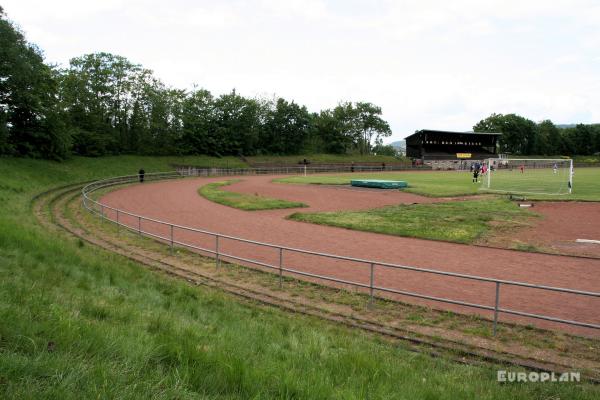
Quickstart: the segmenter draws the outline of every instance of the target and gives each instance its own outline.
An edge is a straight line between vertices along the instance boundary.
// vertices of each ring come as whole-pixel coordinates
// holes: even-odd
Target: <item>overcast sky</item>
[[[28,39],[42,47],[48,61],[65,65],[70,58],[87,53],[103,51],[121,55],[154,71],[166,84],[180,88],[190,88],[195,84],[218,95],[234,89],[244,96],[280,96],[307,106],[312,111],[333,107],[340,101],[369,101],[382,107],[385,119],[392,125],[393,137],[385,142],[402,138],[420,129],[470,130],[476,122],[492,113],[517,113],[537,121],[548,118],[557,123],[600,122],[600,0],[539,1],[529,0],[366,1],[282,0],[230,1],[173,0],[167,1],[3,0],[2,5],[9,17],[23,29]]]

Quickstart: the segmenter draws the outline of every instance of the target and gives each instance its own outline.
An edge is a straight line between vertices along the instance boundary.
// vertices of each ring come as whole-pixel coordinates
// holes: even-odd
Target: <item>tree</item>
[[[377,143],[381,138],[390,136],[392,133],[388,123],[381,118],[382,111],[381,108],[370,103],[357,102],[355,108],[357,128],[358,135],[355,140],[358,148],[361,154],[369,154],[371,150],[371,144],[373,137]]]
[[[265,116],[264,125],[260,132],[260,140],[259,145],[260,149],[272,154],[298,154],[301,150],[308,136],[308,129],[311,118],[305,106],[301,107],[293,102],[288,102],[282,98],[278,98],[275,105],[268,103],[264,104]]]
[[[138,68],[122,57],[106,53],[94,53],[71,59],[69,68],[64,73],[61,98],[70,118],[71,124],[77,129],[76,146],[85,156],[87,147],[105,150],[112,153],[126,152],[133,141],[127,137],[128,131],[127,123],[130,103],[135,97],[132,92],[133,81],[132,70]],[[101,143],[93,143],[94,139]],[[94,133],[89,136],[87,132]]]
[[[85,155],[93,151],[102,151],[110,153],[122,153],[163,154],[168,151],[176,151],[175,143],[181,132],[180,126],[181,119],[174,118],[174,113],[181,110],[183,91],[168,88],[161,81],[154,77],[151,71],[131,62],[124,57],[107,53],[94,53],[71,59],[69,68],[63,72],[61,97],[71,123],[77,129],[76,148],[79,153]]]
[[[69,131],[65,125],[58,102],[57,92],[58,86],[56,71],[44,63],[41,51],[33,45],[28,43],[22,33],[7,20],[1,7],[0,9],[0,151],[24,156],[62,159],[68,156],[71,145],[71,139]]]
[[[593,152],[594,155],[600,155],[600,124],[593,124],[592,127],[595,134]]]
[[[398,151],[393,146],[389,145],[383,145],[382,143],[378,143],[372,148],[372,152],[377,155],[393,156],[397,156],[398,155]]]
[[[215,98],[208,91],[197,89],[187,92],[166,86],[147,69],[121,56],[103,52],[87,54],[71,59],[68,68],[58,70],[45,64],[40,50],[26,41],[23,35],[6,18],[0,6],[0,153],[60,159],[73,153],[85,156],[128,153],[141,154],[179,154],[250,155],[258,153],[296,154],[306,150],[339,153],[355,151],[365,154],[370,152],[373,144],[381,144],[381,138],[391,134],[389,126],[381,117],[381,108],[366,102],[345,102],[319,113],[309,113],[305,107],[281,98],[271,101],[242,97],[234,91]]]
[[[256,153],[260,126],[260,107],[258,101],[251,99],[247,99],[239,95],[233,90],[231,93],[222,95],[214,101],[214,114],[215,134],[219,141],[220,154],[237,155],[252,155]]]
[[[180,142],[183,152],[189,154],[197,154],[220,155],[222,150],[220,141],[216,136],[215,121],[215,111],[214,98],[208,90],[197,89],[187,94],[183,101],[181,118],[182,122],[182,137]]]
[[[562,138],[559,129],[549,120],[545,120],[537,124],[536,128],[535,143],[535,154],[546,155],[556,155],[565,153]]]
[[[487,118],[480,121],[472,128],[476,132],[498,132],[502,133],[499,141],[500,147],[500,151],[505,153],[525,155],[533,154],[535,147],[536,124],[530,120],[515,114],[509,114],[505,115],[499,114],[492,114]]]
[[[320,139],[323,147],[323,151],[327,153],[340,154],[346,153],[351,146],[352,142],[352,136],[348,135],[348,131],[344,122],[343,111],[339,106],[334,110],[324,110],[313,117],[313,125],[314,135]]]
[[[570,146],[569,150],[569,154],[590,155],[595,152],[595,144],[596,140],[595,135],[596,133],[593,125],[578,124],[573,128],[567,128],[563,130],[563,136]]]

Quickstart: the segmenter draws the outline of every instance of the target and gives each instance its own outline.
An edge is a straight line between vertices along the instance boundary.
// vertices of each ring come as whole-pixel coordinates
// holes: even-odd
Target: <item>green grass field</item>
[[[409,351],[401,344],[391,344],[376,337],[318,320],[246,303],[205,287],[193,287],[184,282],[146,269],[121,257],[40,227],[32,213],[30,201],[34,195],[55,186],[97,178],[134,173],[142,166],[149,172],[167,169],[168,160],[139,157],[113,157],[93,159],[78,158],[62,163],[24,159],[0,158],[0,358],[0,399],[54,399],[122,398],[157,399],[270,399],[457,399],[520,399],[541,398],[598,399],[600,388],[588,383],[556,383],[500,384],[496,382],[496,370],[514,368],[483,365],[469,366]]]
[[[516,168],[512,170],[500,169],[492,172],[490,176],[484,177],[484,186],[488,191],[487,180],[489,177],[489,190],[507,193],[511,193],[535,195],[568,195],[569,167],[562,165],[555,174],[551,168],[527,169],[522,173]]]
[[[222,187],[230,185],[240,180],[226,180],[228,181],[217,182],[206,184],[202,186],[198,189],[198,193],[205,198],[211,201],[234,208],[249,211],[307,207],[306,204],[299,202],[293,202],[279,199],[275,199],[262,196],[238,193],[221,190]]]
[[[507,199],[486,199],[428,204],[400,205],[391,206],[364,211],[325,212],[319,213],[294,213],[289,218],[293,220],[386,234],[463,243],[471,243],[480,238],[492,229],[492,223],[495,229],[502,229],[514,226],[521,226],[536,214],[521,208]]]
[[[343,185],[350,184],[350,179],[379,179],[404,180],[408,182],[409,186],[405,191],[432,197],[443,197],[480,194],[485,192],[479,189],[484,185],[472,183],[472,175],[468,172],[446,171],[408,171],[406,172],[367,173],[321,175],[297,176],[277,179],[276,182],[285,183],[308,184],[324,184]],[[527,197],[531,199],[548,200],[569,200],[600,201],[600,168],[579,168],[575,170],[573,189],[573,193],[569,195],[560,195],[556,196],[546,195],[532,195]]]

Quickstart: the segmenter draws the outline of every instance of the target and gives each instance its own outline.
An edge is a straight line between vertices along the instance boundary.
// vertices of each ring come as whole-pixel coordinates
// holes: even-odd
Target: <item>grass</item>
[[[469,366],[408,351],[401,345],[394,345],[362,333],[318,320],[245,303],[216,291],[188,284],[145,269],[123,258],[42,228],[31,213],[30,200],[35,194],[58,185],[137,171],[142,161],[147,171],[163,170],[165,161],[125,157],[114,157],[106,159],[76,159],[63,163],[5,158],[0,160],[0,305],[0,399],[46,398],[63,399],[98,398],[215,399],[281,398],[290,399],[354,399],[375,398],[398,399],[453,399],[457,398],[502,399],[554,398],[597,399],[600,389],[588,383],[550,383],[500,384],[496,382],[496,370],[512,368],[483,365]]]
[[[286,201],[288,200],[275,199],[257,195],[252,195],[221,190],[222,186],[228,186],[241,180],[228,180],[206,184],[198,189],[198,193],[205,198],[216,203],[242,210],[249,211],[292,208],[307,207],[305,203]]]
[[[482,193],[480,189],[481,184],[472,184],[471,173],[452,171],[409,171],[405,172],[366,173],[346,174],[322,175],[296,176],[274,180],[281,183],[347,185],[351,179],[379,179],[404,180],[408,182],[409,186],[405,191],[431,197],[445,197],[452,196],[473,195]],[[569,195],[535,195],[527,196],[528,199],[545,200],[567,200],[600,201],[600,168],[576,168],[574,178],[573,193]]]
[[[274,163],[297,164],[304,159],[306,159],[312,163],[341,163],[362,162],[384,162],[389,163],[402,161],[393,156],[371,155],[361,155],[357,154],[353,155],[341,154],[305,154],[303,155],[281,156],[256,156],[246,157],[249,163]]]
[[[504,199],[486,199],[482,200],[461,201],[429,204],[397,205],[363,211],[326,212],[318,213],[294,213],[289,218],[293,220],[386,234],[463,243],[472,243],[487,233],[494,223],[494,229],[505,226],[520,225],[536,214],[520,208],[514,203]]]

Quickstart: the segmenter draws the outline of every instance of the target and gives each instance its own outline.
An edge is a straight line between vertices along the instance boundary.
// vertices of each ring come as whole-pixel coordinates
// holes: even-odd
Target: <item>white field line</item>
[[[576,239],[576,242],[581,243],[585,243],[600,244],[600,240],[584,239]]]

